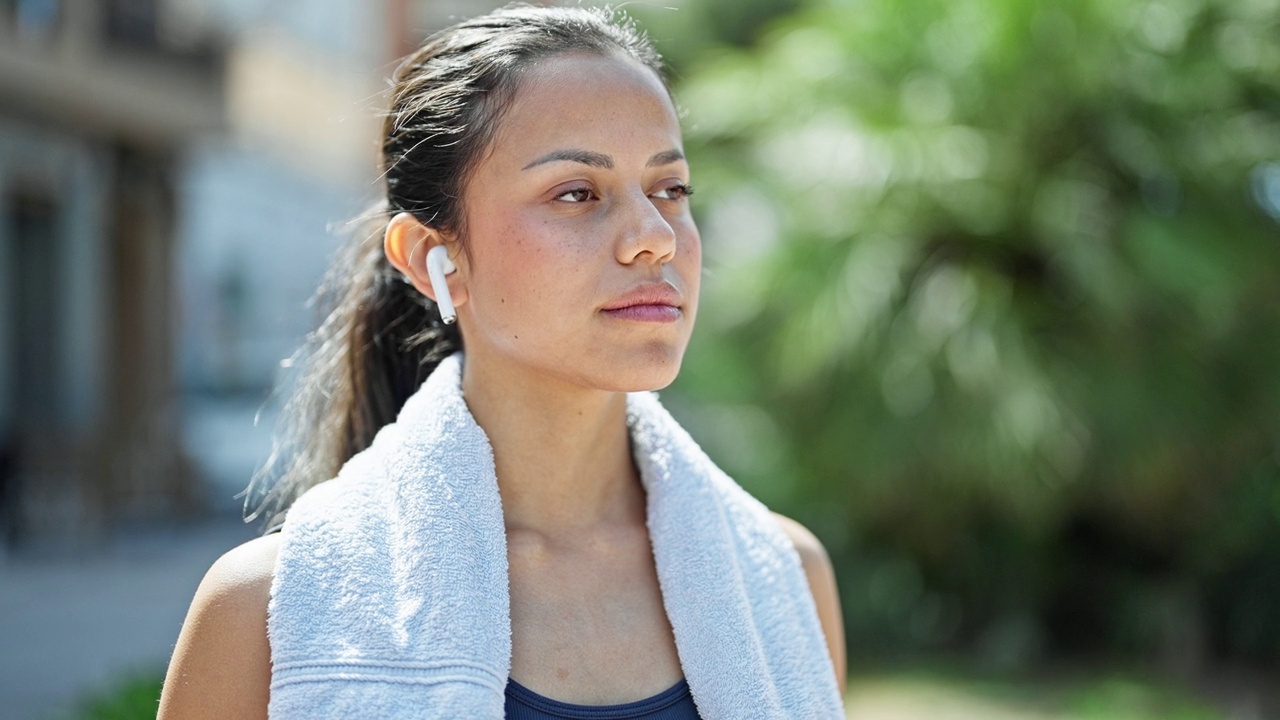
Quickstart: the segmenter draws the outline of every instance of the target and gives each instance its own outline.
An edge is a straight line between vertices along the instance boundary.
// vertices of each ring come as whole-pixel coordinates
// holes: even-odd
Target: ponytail
[[[356,223],[352,239],[336,256],[312,302],[321,309],[323,321],[286,365],[293,370],[293,389],[283,409],[271,454],[245,491],[245,521],[265,516],[267,528],[278,524],[294,500],[313,485],[335,476],[345,461],[369,446],[379,429],[393,421],[408,398],[443,359],[463,346],[458,326],[442,323],[434,302],[416,290],[386,259],[382,239],[392,210],[384,200],[372,208]]]

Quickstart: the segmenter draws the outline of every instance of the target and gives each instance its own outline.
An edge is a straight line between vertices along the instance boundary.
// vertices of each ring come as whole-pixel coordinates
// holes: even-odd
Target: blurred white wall
[[[179,333],[180,377],[186,391],[248,393],[259,397],[271,383],[280,360],[291,354],[316,317],[303,306],[315,289],[341,234],[329,231],[357,213],[372,197],[375,173],[379,97],[389,58],[382,55],[385,32],[383,3],[360,0],[175,0],[175,6],[216,26],[229,43],[227,89],[231,135],[207,139],[189,154],[180,189],[182,213],[179,259],[181,318]]]

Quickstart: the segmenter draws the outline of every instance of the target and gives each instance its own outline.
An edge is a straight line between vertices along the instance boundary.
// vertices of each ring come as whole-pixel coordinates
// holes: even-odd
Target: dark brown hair
[[[610,9],[513,5],[453,26],[437,34],[401,63],[393,76],[389,113],[384,117],[381,166],[386,198],[365,214],[332,265],[315,297],[324,319],[290,363],[296,368],[270,458],[255,476],[245,494],[246,520],[266,515],[269,526],[279,522],[294,500],[309,488],[333,476],[348,459],[368,446],[379,429],[393,421],[406,400],[445,357],[463,346],[458,326],[442,324],[434,303],[416,290],[387,260],[382,246],[386,224],[395,213],[410,212],[422,223],[458,237],[466,250],[463,193],[469,174],[491,142],[505,108],[511,103],[525,73],[540,61],[561,53],[582,52],[629,57],[663,76],[662,61],[643,33],[627,18]]]

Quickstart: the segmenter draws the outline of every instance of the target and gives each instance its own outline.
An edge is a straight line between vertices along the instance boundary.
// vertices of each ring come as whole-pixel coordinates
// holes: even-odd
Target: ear
[[[455,307],[463,305],[467,299],[465,283],[463,279],[466,269],[462,258],[456,255],[458,248],[457,244],[448,242],[440,231],[423,224],[410,213],[403,212],[396,215],[389,221],[384,238],[384,250],[390,263],[396,268],[413,284],[416,289],[434,301],[436,296],[430,282],[426,266],[427,252],[436,245],[445,245],[458,270],[446,277]]]

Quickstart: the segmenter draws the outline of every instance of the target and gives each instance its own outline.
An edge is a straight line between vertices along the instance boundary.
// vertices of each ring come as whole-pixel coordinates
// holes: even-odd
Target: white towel
[[[468,409],[461,392],[462,355],[443,361],[405,405],[396,422],[380,430],[370,448],[352,458],[335,479],[316,486],[295,502],[285,521],[270,601],[268,626],[273,663],[269,714],[274,720],[374,718],[503,718],[511,649],[507,556],[503,516],[490,443]],[[748,720],[754,718],[841,718],[843,710],[818,616],[796,551],[769,511],[718,469],[650,393],[632,393],[626,402],[634,456],[647,496],[647,518],[663,600],[693,699],[703,720]]]

